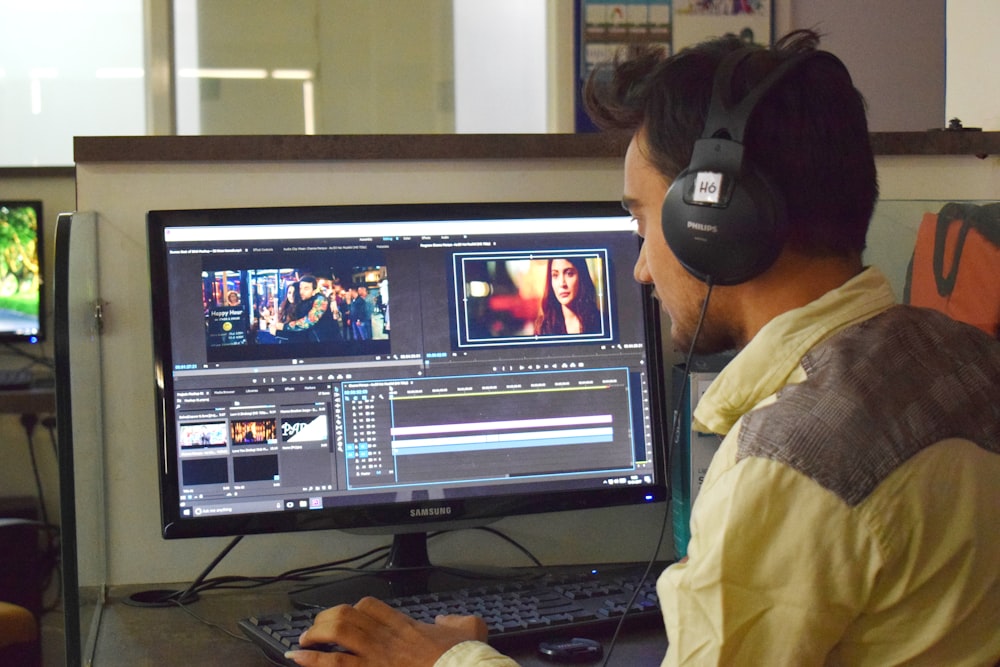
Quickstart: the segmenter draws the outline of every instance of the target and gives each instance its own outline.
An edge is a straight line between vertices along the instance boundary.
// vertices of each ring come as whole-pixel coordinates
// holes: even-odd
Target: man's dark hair
[[[809,58],[797,66],[761,99],[745,130],[745,154],[785,197],[790,224],[788,245],[796,250],[814,255],[851,255],[864,250],[866,232],[879,192],[868,130],[865,101],[845,70],[830,58]],[[592,71],[584,90],[585,107],[598,128],[644,130],[648,149],[647,159],[666,177],[671,180],[690,163],[694,142],[702,136],[716,70],[725,56],[748,45],[732,34],[681,50],[669,58],[661,47],[641,45],[628,48],[611,62]],[[757,47],[733,72],[730,104],[739,100],[780,63],[798,54],[817,50],[819,37],[814,31],[800,30],[783,37],[771,48]]]
[[[318,285],[318,281],[316,277],[310,274],[306,274],[301,277],[298,282],[301,283],[310,283],[314,290]]]

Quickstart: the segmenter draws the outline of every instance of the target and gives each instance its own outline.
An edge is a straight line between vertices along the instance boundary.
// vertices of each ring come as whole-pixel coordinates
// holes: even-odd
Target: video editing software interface
[[[657,372],[647,353],[646,291],[631,278],[639,243],[628,215],[603,205],[482,206],[460,214],[446,207],[330,207],[328,222],[315,209],[299,218],[289,209],[150,213],[153,310],[168,313],[153,336],[162,370],[164,465],[176,473],[176,519],[182,521],[230,514],[315,511],[326,508],[545,493],[659,484],[650,407],[650,374]]]

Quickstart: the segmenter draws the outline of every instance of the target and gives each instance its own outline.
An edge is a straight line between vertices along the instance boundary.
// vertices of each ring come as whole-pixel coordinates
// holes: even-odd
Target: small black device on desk
[[[603,657],[603,647],[601,643],[593,639],[577,637],[543,641],[538,644],[538,651],[540,655],[555,662],[570,663],[578,663],[593,662]]]
[[[662,623],[653,580],[666,564],[653,566],[649,579],[643,580],[648,563],[629,563],[597,566],[563,566],[539,568],[517,568],[514,576],[477,582],[468,587],[399,597],[382,601],[418,620],[432,623],[437,615],[478,615],[486,621],[489,632],[489,643],[499,648],[529,641],[552,645],[566,642],[556,637],[574,638],[591,633],[609,633],[627,611],[627,623]],[[288,665],[295,665],[283,657],[286,651],[298,649],[298,637],[310,626],[320,609],[305,609],[252,616],[239,622],[240,629],[273,659]],[[600,655],[591,648],[575,657],[596,659]],[[549,657],[556,658],[566,652],[550,651]]]

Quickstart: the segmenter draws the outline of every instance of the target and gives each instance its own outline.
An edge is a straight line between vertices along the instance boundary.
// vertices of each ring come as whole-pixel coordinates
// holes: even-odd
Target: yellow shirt
[[[936,359],[934,349],[914,350],[908,318],[926,318],[915,311],[893,307],[893,294],[881,273],[870,268],[846,284],[807,306],[776,317],[734,358],[701,399],[694,415],[699,427],[725,435],[693,507],[689,560],[667,568],[657,583],[670,645],[663,665],[995,665],[1000,657],[1000,450],[995,423],[1000,422],[1000,345],[979,338],[992,360],[974,393],[989,394],[981,407],[969,406],[971,422],[984,423],[985,436],[942,437],[927,425],[939,405],[962,415],[960,389],[973,382],[961,373],[939,393],[933,391],[938,374],[916,372],[923,359]],[[934,395],[930,419],[895,388],[900,367],[913,397]],[[885,328],[872,340],[886,339],[886,331],[905,330],[871,358],[864,329]],[[843,365],[856,374],[851,381],[840,377]],[[970,367],[979,368],[977,353],[969,353]],[[793,434],[794,447],[784,442],[784,429]],[[769,441],[769,428],[780,431]]]
[[[760,443],[768,434],[747,438],[756,416],[787,399],[781,389],[810,387],[810,375],[821,377],[830,357],[811,355],[835,335],[860,322],[896,325],[891,291],[882,273],[870,268],[851,281],[809,305],[774,318],[724,370],[701,399],[694,418],[704,429],[727,434],[708,472],[693,511],[689,560],[666,569],[657,585],[670,643],[663,665],[846,665],[851,667],[996,665],[1000,659],[1000,380],[1000,346],[977,333],[974,342],[987,347],[991,362],[979,363],[975,349],[967,355],[983,377],[959,377],[958,386],[943,384],[941,392],[915,385],[914,395],[932,394],[943,404],[954,398],[953,410],[992,411],[984,418],[970,413],[969,420],[994,425],[982,443],[960,437],[939,438],[926,446],[901,447],[912,454],[900,462],[877,447],[871,458],[850,448],[864,448],[870,428],[872,443],[890,440],[877,426],[851,415],[849,398],[876,406],[892,402],[877,394],[896,379],[879,373],[893,369],[891,338],[885,361],[831,340],[830,347],[849,360],[855,356],[875,379],[871,398],[854,391],[843,402],[831,391],[830,415],[814,409],[805,422],[848,420],[848,434],[862,439],[834,449],[849,459],[827,476],[826,452],[827,434],[819,430],[819,455],[807,448],[782,449],[780,439],[771,455]],[[435,667],[516,667],[516,662],[479,642],[464,642],[442,655]],[[978,407],[962,390],[984,394]],[[807,454],[804,464],[788,455]],[[908,421],[922,424],[919,414]]]

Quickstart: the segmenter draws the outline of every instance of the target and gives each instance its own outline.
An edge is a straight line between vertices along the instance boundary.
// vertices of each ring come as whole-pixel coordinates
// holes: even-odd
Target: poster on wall
[[[772,0],[675,0],[673,4],[674,30],[672,47],[674,52],[686,46],[692,45],[711,37],[727,34],[734,34],[739,36],[741,40],[749,44],[771,45],[772,39]]]
[[[578,0],[577,13],[579,27],[578,54],[579,89],[590,73],[598,64],[610,61],[620,49],[630,44],[642,43],[660,45],[671,54],[708,38],[728,34],[738,35],[744,42],[768,45],[772,42],[772,0],[633,0],[624,2],[611,0]],[[577,113],[577,131],[593,130],[582,112]]]

